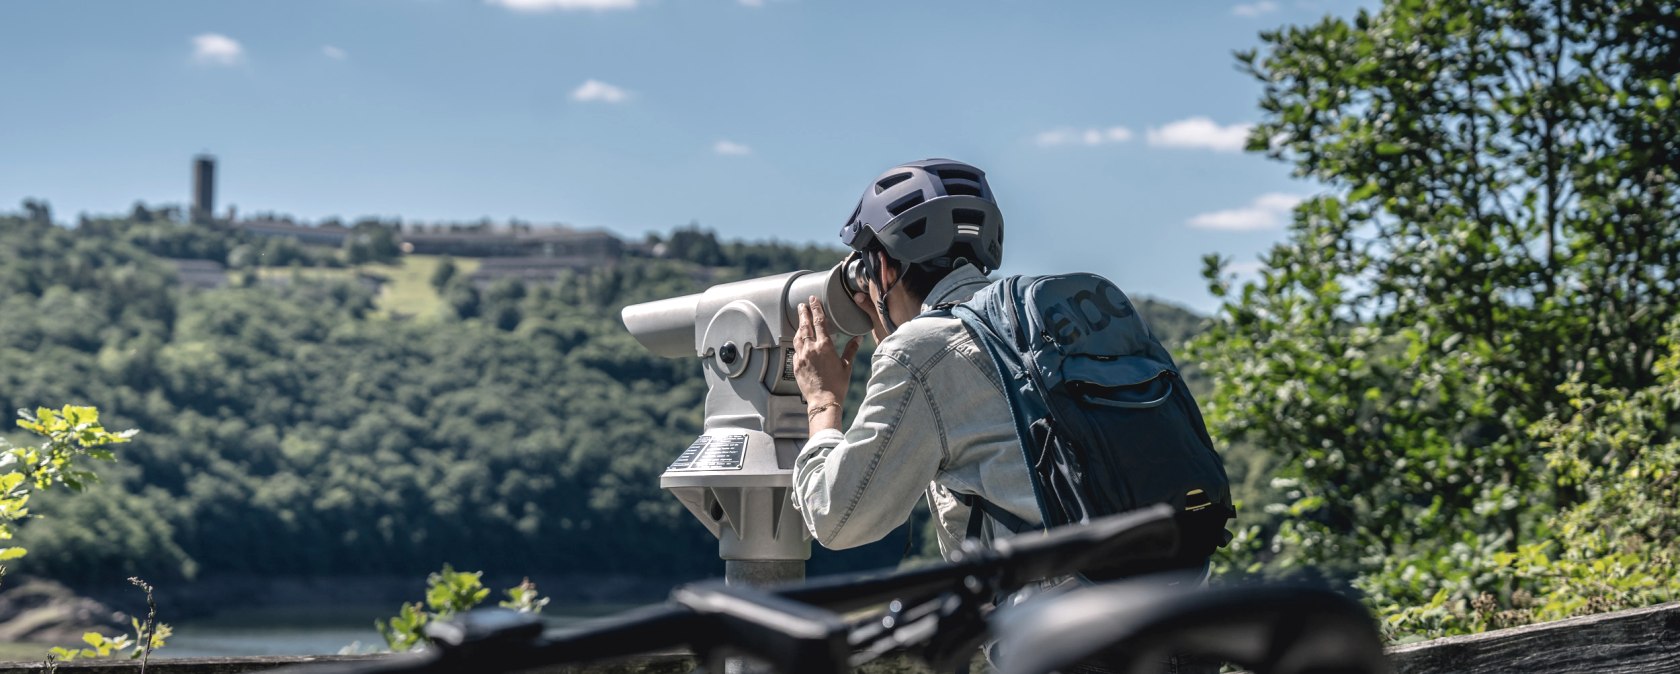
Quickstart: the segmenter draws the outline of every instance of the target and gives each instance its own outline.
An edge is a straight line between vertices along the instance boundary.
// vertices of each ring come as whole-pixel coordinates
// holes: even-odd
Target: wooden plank
[[[1392,648],[1390,654],[1396,674],[1519,672],[1543,673],[1608,672],[1636,674],[1680,672],[1680,601],[1666,604],[1436,640]]]

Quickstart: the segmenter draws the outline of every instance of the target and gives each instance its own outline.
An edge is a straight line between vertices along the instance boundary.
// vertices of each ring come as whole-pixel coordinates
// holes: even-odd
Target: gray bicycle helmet
[[[949,159],[930,159],[903,164],[886,172],[869,185],[841,232],[842,241],[854,250],[865,251],[877,243],[888,257],[901,263],[937,267],[955,267],[964,259],[987,273],[997,268],[1002,262],[1003,219],[982,170],[969,164]]]

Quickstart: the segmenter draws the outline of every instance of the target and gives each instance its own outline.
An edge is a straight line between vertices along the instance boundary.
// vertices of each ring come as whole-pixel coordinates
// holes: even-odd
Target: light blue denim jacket
[[[828,549],[849,548],[879,540],[907,519],[919,497],[925,492],[936,520],[940,550],[948,559],[966,535],[971,508],[953,494],[978,494],[1031,524],[1040,524],[1041,518],[1005,394],[994,363],[956,318],[923,316],[907,322],[879,344],[870,363],[870,375],[861,408],[846,431],[824,430],[811,437],[794,461],[794,502],[811,534]],[[990,281],[972,266],[958,267],[932,289],[922,308],[966,300]]]

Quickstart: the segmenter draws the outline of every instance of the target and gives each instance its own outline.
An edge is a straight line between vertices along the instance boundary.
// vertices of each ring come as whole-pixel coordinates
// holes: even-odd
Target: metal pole
[[[725,580],[727,584],[754,587],[763,587],[800,581],[805,578],[805,562],[801,560],[725,560]]]
[[[800,581],[805,578],[805,562],[801,560],[725,560],[725,584],[752,587],[763,587]],[[724,660],[723,674],[768,674],[770,670],[756,663],[737,657],[729,657]]]

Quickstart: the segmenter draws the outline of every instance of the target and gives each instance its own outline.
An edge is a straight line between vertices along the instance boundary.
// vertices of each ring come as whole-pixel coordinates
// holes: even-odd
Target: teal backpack
[[[1013,276],[994,282],[966,302],[942,305],[929,313],[958,317],[994,362],[1004,381],[1016,428],[1046,529],[1162,503],[1195,514],[1193,531],[1181,531],[1180,558],[1196,565],[1230,539],[1224,525],[1235,513],[1223,464],[1206,430],[1203,418],[1171,355],[1153,335],[1127,296],[1116,285],[1095,274],[1075,273],[1037,277]],[[1016,533],[1037,528],[979,496],[963,495],[987,517],[970,517],[969,537],[982,537],[982,519]]]

